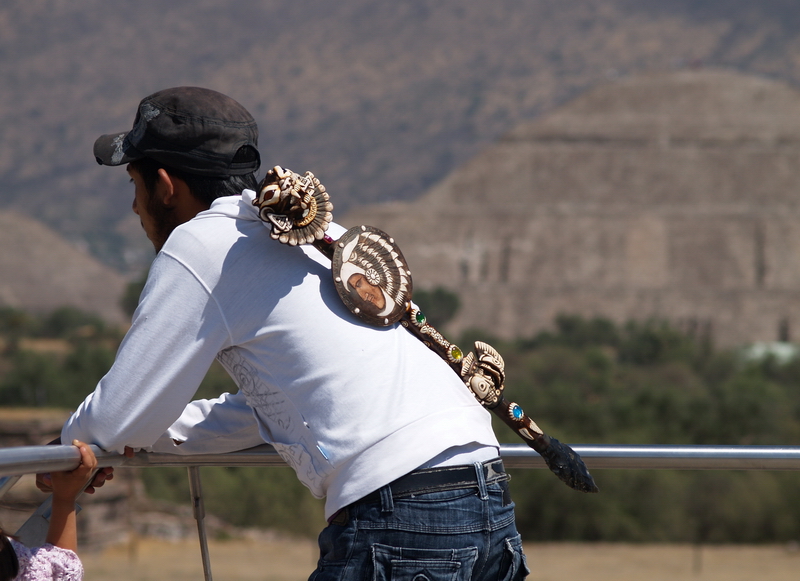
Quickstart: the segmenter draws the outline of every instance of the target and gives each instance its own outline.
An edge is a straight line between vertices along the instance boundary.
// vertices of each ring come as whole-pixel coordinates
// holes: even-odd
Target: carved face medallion
[[[332,261],[332,274],[340,298],[351,311],[362,320],[372,325],[387,326],[396,323],[407,310],[412,290],[411,275],[404,257],[390,236],[383,231],[367,226],[359,226],[349,230],[336,241]]]

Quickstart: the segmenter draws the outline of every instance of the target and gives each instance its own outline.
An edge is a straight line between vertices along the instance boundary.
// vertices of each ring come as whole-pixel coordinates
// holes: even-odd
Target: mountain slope
[[[781,82],[727,71],[704,70],[634,76],[601,85],[536,120],[521,124],[414,202],[365,206],[339,217],[345,225],[369,224],[389,232],[398,242],[413,271],[415,288],[442,286],[460,295],[463,307],[451,326],[455,332],[474,327],[505,338],[527,336],[549,327],[559,313],[606,317],[617,321],[663,319],[728,346],[751,342],[796,339],[800,325],[800,261],[800,91]]]
[[[0,6],[0,207],[37,217],[118,269],[138,271],[147,262],[150,251],[129,213],[130,195],[124,171],[97,167],[91,157],[91,144],[98,134],[129,128],[138,99],[165,86],[194,83],[229,93],[252,110],[262,129],[261,148],[266,168],[278,163],[299,171],[314,170],[337,196],[340,211],[361,203],[414,198],[523,120],[533,118],[601,81],[641,71],[667,70],[705,63],[800,80],[800,5],[786,1],[638,0],[492,1],[374,3],[368,0],[253,1],[174,0],[168,3],[112,3],[102,0],[56,3],[35,0]]]
[[[67,242],[44,225],[30,218],[11,212],[0,212],[0,248],[4,249],[0,255],[0,307],[5,306],[32,311],[47,312],[63,306],[70,306],[100,315],[108,322],[122,323],[127,319],[119,305],[126,283],[125,279],[118,273]]]

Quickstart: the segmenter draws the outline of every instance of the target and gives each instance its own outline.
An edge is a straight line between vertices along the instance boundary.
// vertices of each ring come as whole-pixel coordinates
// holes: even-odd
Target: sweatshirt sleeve
[[[231,344],[231,336],[224,316],[210,291],[198,276],[173,257],[161,252],[154,261],[130,328],[121,345],[112,368],[100,381],[93,392],[84,400],[63,427],[61,436],[64,443],[75,439],[94,444],[108,451],[123,453],[125,445],[137,449],[151,447],[183,413],[218,352]]]
[[[187,405],[180,417],[152,447],[153,452],[180,454],[223,453],[246,449],[264,443],[253,410],[247,404],[242,393],[233,394],[225,393],[218,398],[206,400],[196,400]]]

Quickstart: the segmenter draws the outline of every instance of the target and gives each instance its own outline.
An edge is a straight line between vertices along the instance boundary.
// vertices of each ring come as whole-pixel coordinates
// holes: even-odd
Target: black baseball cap
[[[195,87],[179,87],[162,90],[141,100],[131,131],[100,136],[94,144],[94,156],[100,165],[118,166],[146,157],[178,170],[197,175],[222,178],[234,175],[243,175],[256,171],[260,165],[260,157],[257,148],[258,128],[251,114],[239,103],[227,96],[212,90]]]

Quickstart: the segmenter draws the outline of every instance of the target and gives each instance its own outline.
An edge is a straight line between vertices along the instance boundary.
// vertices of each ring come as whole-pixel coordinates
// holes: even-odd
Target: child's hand
[[[53,494],[54,500],[73,502],[86,486],[97,467],[97,460],[91,449],[87,444],[74,440],[72,444],[79,448],[81,455],[81,464],[74,470],[67,472],[55,472],[51,473]]]

